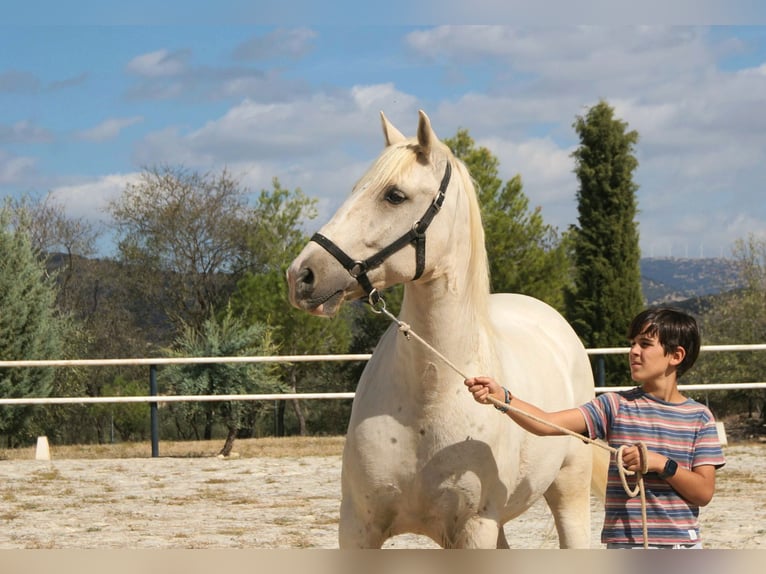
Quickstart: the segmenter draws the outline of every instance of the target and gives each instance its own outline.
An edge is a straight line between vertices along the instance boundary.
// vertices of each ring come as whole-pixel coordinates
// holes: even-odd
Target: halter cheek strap
[[[372,305],[377,302],[378,296],[367,275],[369,271],[379,266],[389,257],[409,244],[413,244],[416,252],[416,270],[413,280],[420,278],[425,269],[426,247],[426,232],[433,219],[440,210],[442,206],[451,175],[451,164],[447,162],[444,174],[439,187],[438,193],[421,218],[414,223],[410,230],[372,256],[364,260],[354,260],[341,249],[332,240],[319,233],[315,233],[310,240],[320,245],[338,261],[360,285],[365,291]]]

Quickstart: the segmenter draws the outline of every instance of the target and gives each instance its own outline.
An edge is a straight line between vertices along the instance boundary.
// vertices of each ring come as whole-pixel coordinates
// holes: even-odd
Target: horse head
[[[293,305],[316,315],[333,316],[345,300],[369,298],[373,303],[378,291],[399,283],[426,281],[448,269],[456,251],[453,230],[457,222],[470,223],[472,210],[460,209],[463,181],[471,181],[464,166],[437,137],[426,114],[420,110],[416,137],[407,138],[380,112],[386,148],[356,184],[350,196],[291,264],[287,272],[290,300]],[[471,244],[467,237],[463,244]]]

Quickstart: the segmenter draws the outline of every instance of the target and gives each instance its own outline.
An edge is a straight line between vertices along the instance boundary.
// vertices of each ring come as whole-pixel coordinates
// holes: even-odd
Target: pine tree
[[[173,357],[219,357],[273,355],[276,350],[273,344],[269,328],[263,323],[249,323],[233,313],[230,307],[219,317],[212,317],[203,323],[201,330],[190,325],[184,327],[167,355]],[[164,377],[171,392],[176,395],[203,395],[208,394],[237,395],[278,392],[281,387],[273,366],[250,363],[174,364],[165,369]],[[222,401],[218,402],[190,403],[176,405],[170,410],[180,419],[185,418],[193,423],[197,419],[205,427],[204,438],[211,439],[213,422],[221,422],[227,429],[226,441],[219,454],[223,456],[229,456],[238,431],[266,407],[262,404],[240,401]]]
[[[0,360],[33,360],[61,358],[64,322],[57,315],[55,309],[55,287],[33,249],[27,234],[10,226],[8,209],[0,209]],[[49,396],[52,388],[54,373],[52,368],[15,367],[0,370],[0,396],[13,398]],[[16,446],[24,440],[23,431],[32,411],[32,406],[7,406],[0,409],[0,435],[5,436],[8,446]]]
[[[580,184],[578,192],[578,225],[571,228],[575,266],[574,286],[565,296],[567,317],[587,347],[625,346],[627,326],[643,305],[640,277],[640,254],[638,239],[636,193],[638,186],[633,182],[632,175],[639,163],[632,153],[639,137],[637,131],[627,131],[627,123],[615,118],[613,108],[601,100],[583,116],[578,116],[573,125],[579,136],[581,144],[573,153],[576,174]],[[626,384],[627,366],[623,356],[609,356],[604,360],[607,366],[606,383]]]

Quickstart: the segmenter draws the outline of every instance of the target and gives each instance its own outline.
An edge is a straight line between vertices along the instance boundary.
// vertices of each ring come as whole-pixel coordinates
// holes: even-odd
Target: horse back
[[[594,396],[594,388],[592,368],[583,344],[571,326],[557,310],[540,300],[522,294],[493,294],[490,298],[490,316],[493,343],[496,347],[496,353],[502,362],[502,371],[513,377],[506,386],[521,397],[548,409],[573,407],[588,401]]]

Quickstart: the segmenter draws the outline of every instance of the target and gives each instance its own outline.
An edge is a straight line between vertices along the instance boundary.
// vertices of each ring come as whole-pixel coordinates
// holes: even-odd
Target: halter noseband
[[[434,217],[438,213],[442,206],[451,175],[451,164],[447,162],[444,175],[441,181],[437,195],[434,199],[421,218],[414,223],[409,231],[374,255],[362,261],[353,259],[349,256],[331,240],[318,232],[310,239],[320,245],[338,261],[360,285],[366,292],[369,302],[374,305],[379,299],[379,295],[372,285],[367,275],[369,271],[379,266],[389,257],[409,244],[413,244],[416,251],[416,270],[413,280],[420,278],[425,268],[425,234]]]

